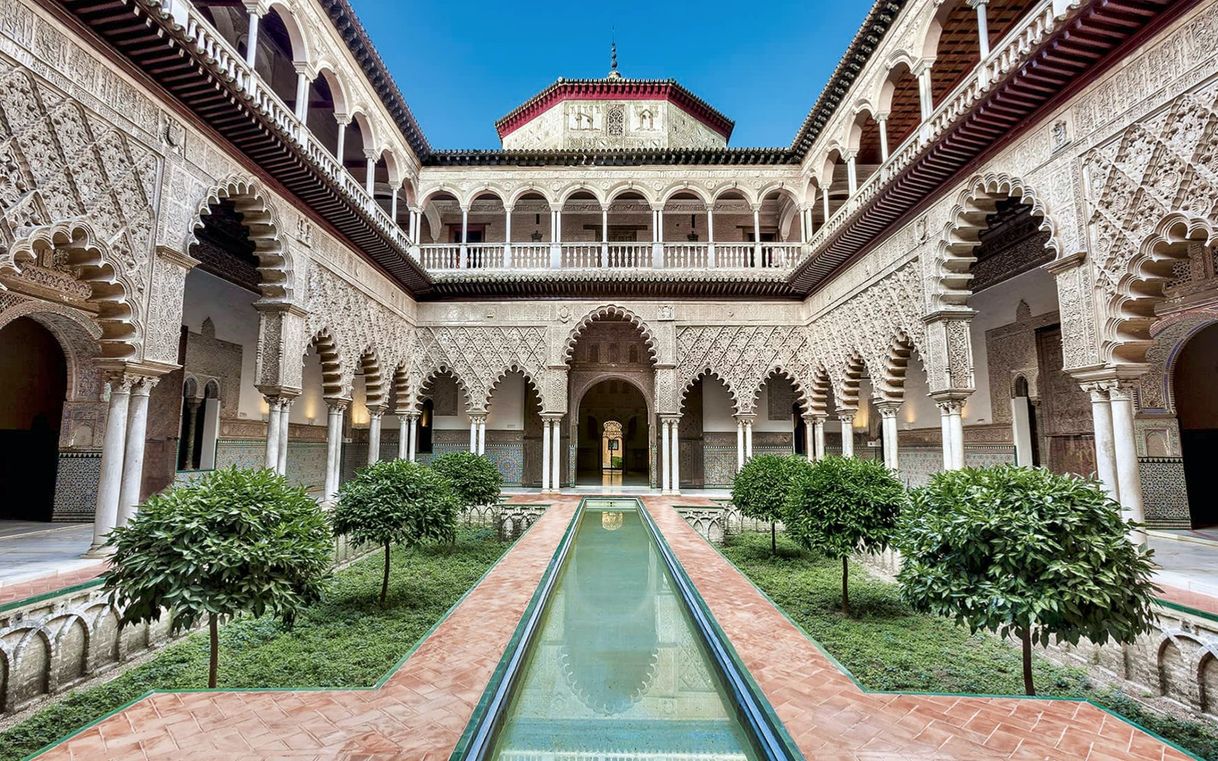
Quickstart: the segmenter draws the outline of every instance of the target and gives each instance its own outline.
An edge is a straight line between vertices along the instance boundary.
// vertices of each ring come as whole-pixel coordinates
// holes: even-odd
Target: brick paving
[[[832,663],[801,631],[788,621],[750,582],[671,509],[670,499],[646,497],[645,504],[717,620],[805,756],[816,761],[878,761],[882,759],[1058,759],[1073,761],[1127,761],[1131,759],[1188,759],[1186,755],[1088,703],[1062,700],[951,697],[865,693]],[[696,500],[681,498],[681,504],[697,504]]]
[[[554,504],[380,690],[351,690],[165,693],[152,695],[53,748],[38,758],[98,761],[102,759],[227,759],[407,759],[414,761],[446,759],[462,733],[569,522],[579,498],[531,499]]]
[[[380,689],[366,690],[165,693],[147,697],[43,754],[42,759],[172,759],[180,761],[199,759],[446,759],[459,738],[566,527],[579,498],[574,496],[551,500],[525,494],[512,500],[555,504]],[[1183,759],[1188,757],[1088,704],[1065,701],[871,694],[863,692],[672,510],[668,499],[645,498],[645,503],[746,664],[805,755],[816,761],[880,761],[888,759],[1059,759],[1101,761],[1108,759]]]

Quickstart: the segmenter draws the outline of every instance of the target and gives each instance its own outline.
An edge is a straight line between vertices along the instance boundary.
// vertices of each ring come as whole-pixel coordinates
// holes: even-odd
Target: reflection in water
[[[574,543],[543,616],[537,639],[524,666],[523,678],[510,703],[492,757],[511,761],[597,758],[612,753],[614,759],[659,759],[681,754],[683,759],[756,759],[747,730],[739,723],[658,553],[632,501],[589,500]]]

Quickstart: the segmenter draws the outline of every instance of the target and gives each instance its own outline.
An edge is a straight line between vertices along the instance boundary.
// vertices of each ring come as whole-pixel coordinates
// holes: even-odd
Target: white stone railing
[[[548,243],[460,243],[430,244],[418,246],[418,260],[428,272],[497,271],[598,270],[602,269],[695,271],[704,270],[764,270],[788,271],[794,268],[804,255],[805,247],[800,243],[661,243],[614,243],[586,242],[554,244]]]
[[[150,7],[159,8],[163,15],[170,18],[184,30],[184,36],[193,44],[195,51],[209,63],[215,72],[235,86],[252,108],[275,125],[286,139],[298,145],[318,170],[334,183],[348,202],[361,209],[376,229],[391,240],[404,253],[412,247],[409,237],[367,190],[363,184],[357,181],[334,155],[331,149],[321,144],[308,128],[255,71],[248,66],[245,60],[187,0],[143,0]]]
[[[938,104],[929,118],[889,155],[888,159],[817,229],[809,242],[809,251],[820,251],[828,241],[890,182],[908,168],[923,151],[949,129],[985,95],[993,84],[999,81],[1025,61],[1030,53],[1056,28],[1059,20],[1054,11],[1054,0],[1042,0],[1025,15],[1008,34],[993,47],[989,56],[978,63],[973,72]]]

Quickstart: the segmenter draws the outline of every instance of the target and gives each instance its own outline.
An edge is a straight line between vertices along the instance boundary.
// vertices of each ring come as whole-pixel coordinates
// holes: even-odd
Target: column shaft
[[[1084,386],[1091,398],[1098,479],[1110,497],[1119,501],[1120,493],[1116,473],[1116,458],[1113,435],[1113,422],[1107,384],[1096,383]]]
[[[110,394],[102,452],[101,471],[98,487],[92,544],[87,554],[100,554],[107,535],[116,525],[121,490],[131,387],[130,379],[124,376],[116,376],[110,383]]]
[[[342,431],[345,408],[344,404],[329,403],[328,416],[327,451],[327,468],[324,491],[324,499],[328,501],[335,499],[338,491],[341,469],[341,455]]]
[[[671,490],[671,455],[670,450],[671,442],[669,433],[670,429],[670,421],[665,418],[661,418],[661,486],[662,494],[668,494]]]
[[[1113,429],[1113,446],[1115,455],[1116,475],[1122,511],[1126,519],[1141,523],[1145,520],[1139,465],[1135,441],[1133,395],[1132,386],[1127,382],[1121,382],[1109,391]],[[1135,540],[1141,543],[1145,541],[1145,536],[1140,530]]]
[[[397,415],[399,424],[398,459],[403,460],[409,459],[409,443],[410,415],[402,415]]]
[[[841,457],[854,457],[853,426],[853,413],[838,416],[841,423]]]
[[[264,467],[271,469],[277,469],[280,431],[280,421],[282,410],[277,397],[267,397],[268,409],[267,432]]]
[[[742,419],[737,418],[737,471],[743,468],[745,459],[744,436],[744,424]]]
[[[542,492],[545,493],[551,490],[550,482],[551,468],[551,421],[543,417],[543,447],[541,468],[542,472]]]
[[[119,510],[117,518],[117,525],[122,526],[133,516],[140,501],[142,482],[142,470],[147,432],[147,415],[151,388],[155,385],[156,379],[144,378],[133,389],[130,397],[123,464],[123,477],[120,491]]]
[[[378,411],[370,414],[369,428],[368,463],[370,465],[380,461],[380,449],[382,413]]]
[[[280,426],[278,449],[278,456],[275,470],[281,475],[286,475],[287,460],[289,451],[290,433],[290,417],[292,400],[288,399],[284,401],[279,422]]]
[[[671,490],[673,494],[680,494],[680,438],[679,434],[680,424],[679,418],[672,420],[670,425],[672,442],[671,445],[672,467],[671,472]]]
[[[554,492],[559,492],[561,488],[561,470],[562,454],[561,419],[556,419],[552,421],[552,462],[551,487]]]
[[[750,418],[745,421],[745,455],[746,461],[753,459],[753,420]]]

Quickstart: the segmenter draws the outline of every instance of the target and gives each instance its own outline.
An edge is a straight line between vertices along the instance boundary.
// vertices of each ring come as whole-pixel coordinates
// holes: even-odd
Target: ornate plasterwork
[[[676,338],[676,389],[682,396],[702,375],[711,375],[723,382],[733,400],[736,414],[754,414],[757,398],[767,378],[778,371],[791,378],[801,399],[806,395],[804,388],[808,374],[806,359],[808,353],[806,329],[797,325],[775,326],[690,325],[678,327]],[[681,399],[676,399],[674,408],[679,407]],[[668,400],[659,396],[662,405]]]
[[[1117,362],[1140,362],[1148,345],[1154,306],[1164,299],[1160,288],[1173,280],[1171,260],[1187,259],[1190,242],[1211,240],[1215,227],[1218,183],[1218,83],[1180,96],[1166,107],[1128,128],[1117,138],[1087,153],[1083,165],[1088,180],[1094,281],[1101,295],[1101,360]]]
[[[371,353],[381,374],[390,374],[404,364],[413,351],[414,328],[405,318],[374,300],[367,294],[321,264],[314,262],[308,271],[308,302],[307,335],[314,336],[326,333],[340,362],[337,379],[327,382],[327,395],[349,398],[352,391],[355,372],[364,368],[360,359]],[[304,355],[306,345],[285,343],[284,363]],[[296,336],[294,340],[298,341],[304,336]]]
[[[35,261],[40,250],[62,246],[79,279],[90,284],[92,301],[99,306],[107,357],[136,359],[140,343],[139,305],[147,288],[160,157],[72,99],[36,79],[27,71],[0,59],[0,246],[0,268],[20,276],[23,263]]]
[[[468,396],[468,405],[475,410],[486,410],[493,390],[501,378],[510,372],[519,372],[537,388],[544,408],[550,409],[554,401],[550,384],[545,381],[548,351],[545,326],[457,327],[432,326],[419,328],[415,333],[416,349],[412,355],[411,376],[420,380],[415,388],[444,369],[456,378]]]
[[[814,319],[809,328],[809,354],[804,366],[825,368],[838,403],[848,407],[855,402],[860,361],[871,374],[875,392],[894,401],[902,398],[906,360],[913,351],[918,351],[927,363],[941,362],[946,367],[949,359],[925,351],[926,331],[922,318],[922,294],[919,263],[914,259]]]

